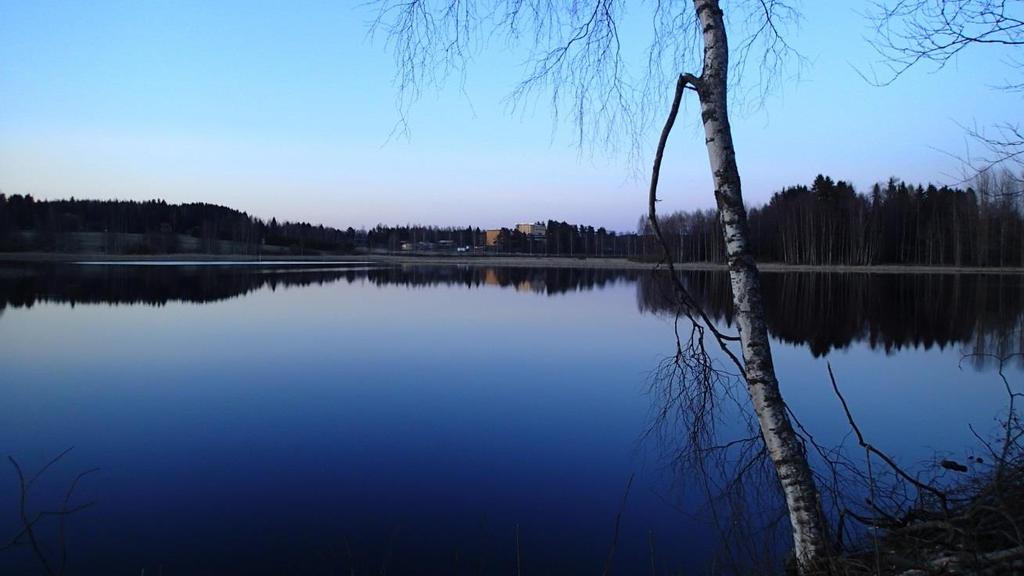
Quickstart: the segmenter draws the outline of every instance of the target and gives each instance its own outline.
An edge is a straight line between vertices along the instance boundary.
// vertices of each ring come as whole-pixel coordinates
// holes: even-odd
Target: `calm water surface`
[[[97,502],[68,521],[68,574],[422,574],[509,574],[519,562],[523,574],[600,574],[610,552],[617,512],[623,511],[612,567],[620,574],[650,573],[652,555],[658,572],[711,572],[718,543],[691,477],[670,465],[671,437],[642,440],[656,410],[650,372],[674,349],[673,316],[663,283],[641,272],[434,267],[304,266],[0,266],[0,448],[33,470],[69,446],[76,447],[33,487],[33,510],[55,509],[76,472],[96,466],[101,470],[81,481],[75,500]],[[961,357],[972,352],[1004,354],[1023,350],[1024,282],[1020,276],[771,274],[763,278],[776,361],[785,396],[806,427],[825,443],[839,443],[849,430],[827,380],[826,362],[831,362],[865,433],[908,465],[932,462],[937,454],[964,455],[974,445],[968,425],[988,431],[1005,402],[993,362]],[[730,318],[728,283],[721,273],[690,273],[686,280],[724,329]],[[0,468],[0,540],[16,533],[18,484],[12,467]],[[39,573],[27,549],[0,552],[0,574]],[[1010,380],[1021,381],[1020,362],[1005,367]],[[57,535],[48,529],[41,536],[52,545]],[[627,480],[636,475],[623,508]]]

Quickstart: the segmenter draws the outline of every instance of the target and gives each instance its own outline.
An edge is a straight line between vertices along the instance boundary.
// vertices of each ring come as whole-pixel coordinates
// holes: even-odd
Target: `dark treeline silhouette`
[[[645,255],[649,242],[645,243],[637,234],[621,234],[598,227],[576,225],[550,220],[546,223],[547,239],[544,249],[547,255],[567,255],[636,257]]]
[[[985,172],[978,175],[969,188],[959,188],[913,185],[894,179],[873,186],[868,194],[859,194],[849,183],[819,175],[810,186],[793,186],[775,194],[766,205],[749,210],[749,221],[755,256],[759,261],[806,265],[1024,266],[1024,197],[1019,180],[1011,174]],[[709,211],[679,212],[666,216],[662,228],[668,234],[674,260],[724,262],[724,246],[716,212]],[[647,234],[650,228],[642,218],[639,232]]]
[[[775,339],[807,347],[817,357],[858,342],[887,352],[906,348],[959,346],[965,352],[981,352],[999,355],[1024,351],[1024,278],[1013,275],[958,274],[873,274],[791,272],[762,275],[769,331]],[[639,310],[659,314],[675,314],[676,299],[664,273],[606,269],[427,266],[366,266],[360,265],[239,267],[227,265],[179,266],[74,265],[66,264],[22,264],[0,266],[0,315],[6,307],[29,307],[42,301],[74,305],[95,303],[163,305],[169,302],[211,302],[240,296],[262,288],[272,289],[338,282],[419,287],[453,286],[474,289],[490,286],[543,295],[598,289],[622,283],[636,284]],[[682,275],[691,292],[716,321],[728,326],[732,319],[732,303],[727,273],[719,271],[688,271]]]
[[[348,252],[353,249],[356,234],[353,229],[343,230],[306,223],[278,222],[275,218],[267,222],[234,209],[206,203],[170,204],[163,201],[81,200],[74,199],[37,201],[30,196],[0,194],[0,251],[39,250],[73,252],[86,251],[112,253],[216,253],[223,252],[257,254],[266,247],[278,248],[277,252],[301,253],[322,251]]]
[[[568,223],[563,221],[549,220],[535,224],[544,228],[544,234],[528,234],[515,227],[504,227],[493,231],[496,235],[494,241],[489,243],[487,239],[488,232],[478,227],[442,227],[417,225],[389,226],[381,224],[366,232],[365,245],[371,251],[383,250],[390,251],[410,250],[427,251],[470,248],[500,254],[523,254],[561,256],[634,257],[640,258],[657,254],[655,240],[651,237],[644,237],[634,233],[619,233],[600,227]]]
[[[515,228],[501,228],[495,242],[488,243],[486,231],[478,227],[447,227],[412,225],[392,226],[380,224],[369,230],[342,229],[305,223],[265,221],[234,209],[206,203],[170,204],[164,201],[78,200],[36,200],[31,195],[0,195],[0,251],[43,251],[130,254],[204,253],[245,254],[294,254],[345,253],[360,249],[372,251],[427,251],[469,249],[483,252],[552,255],[641,257],[656,254],[654,240],[633,233],[619,234],[605,229],[550,220],[546,224],[547,235],[525,234]]]
[[[436,248],[442,245],[449,245],[454,248],[483,246],[485,242],[485,233],[481,228],[468,227],[446,227],[418,225],[391,226],[379,224],[365,233],[365,245],[371,250],[400,251],[405,244],[407,248],[420,247],[427,245],[431,248]]]
[[[643,217],[636,233],[619,233],[598,227],[551,220],[536,223],[543,233],[526,233],[514,227],[488,232],[478,227],[396,226],[378,225],[369,231],[258,219],[234,209],[203,203],[175,205],[160,201],[35,200],[30,196],[0,194],[0,251],[42,251],[157,254],[164,253],[307,254],[365,251],[462,251],[580,257],[622,257],[653,260],[663,252]],[[819,175],[810,186],[793,186],[776,193],[766,205],[748,211],[755,256],[759,261],[806,265],[1024,266],[1024,199],[1019,180],[1010,174],[983,172],[966,188],[913,185],[894,179],[873,186],[868,194],[860,194],[849,183]],[[674,260],[682,262],[723,262],[725,252],[717,214],[713,209],[669,214],[661,219]]]

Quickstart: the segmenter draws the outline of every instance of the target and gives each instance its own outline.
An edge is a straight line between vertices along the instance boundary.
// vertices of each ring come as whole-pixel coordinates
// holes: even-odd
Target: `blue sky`
[[[366,35],[374,11],[362,2],[61,2],[0,0],[0,191],[42,197],[121,198],[216,202],[262,216],[358,227],[380,222],[494,226],[550,218],[630,230],[645,207],[647,157],[638,178],[623,153],[577,149],[571,125],[555,128],[543,98],[521,113],[511,113],[505,99],[523,74],[521,54],[500,50],[481,53],[469,68],[465,85],[426,91],[411,110],[409,137],[388,138],[398,118],[393,60],[383,41]],[[952,182],[959,168],[949,153],[962,153],[966,144],[960,125],[1014,120],[1020,97],[990,89],[1005,80],[1006,68],[998,51],[968,52],[943,70],[916,69],[890,87],[872,87],[855,72],[878,60],[866,37],[870,32],[859,2],[803,2],[804,22],[790,40],[809,60],[799,79],[769,97],[760,110],[734,115],[733,125],[747,203],[759,204],[784,185],[807,182],[819,171],[851,180],[862,189],[893,174],[912,181]],[[713,202],[702,136],[695,123],[696,107],[690,101],[671,144],[663,179],[664,210],[712,207]]]

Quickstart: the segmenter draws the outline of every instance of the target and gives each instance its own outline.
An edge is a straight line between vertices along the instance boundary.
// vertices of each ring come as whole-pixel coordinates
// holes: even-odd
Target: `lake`
[[[70,446],[75,446],[32,485],[30,510],[56,510],[77,473],[98,466],[77,484],[73,502],[94,504],[66,519],[67,574],[597,574],[704,573],[722,570],[721,541],[692,470],[672,464],[686,434],[663,428],[651,435],[661,401],[653,371],[675,351],[674,312],[666,282],[646,271],[274,263],[261,266],[203,265],[4,264],[0,270],[0,447],[30,474]],[[852,444],[846,419],[828,380],[829,361],[864,434],[909,468],[927,467],[941,457],[963,458],[977,448],[971,430],[990,431],[1007,398],[993,357],[1024,351],[1024,277],[1007,275],[773,273],[762,278],[782,392],[802,423],[824,445]],[[727,278],[723,272],[687,272],[684,281],[723,330],[728,330],[731,308]],[[19,531],[17,478],[12,465],[0,468],[0,546]],[[0,574],[42,573],[27,545],[0,552]],[[52,518],[38,536],[52,552],[61,540]],[[1014,359],[1003,372],[1019,386],[1023,365]],[[732,420],[725,414],[720,429],[728,437]]]

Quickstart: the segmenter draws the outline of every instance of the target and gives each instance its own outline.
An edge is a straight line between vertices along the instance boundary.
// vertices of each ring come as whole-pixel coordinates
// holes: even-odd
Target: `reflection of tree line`
[[[808,346],[816,356],[863,341],[874,347],[890,351],[906,347],[961,346],[967,351],[999,354],[1024,350],[1024,278],[1019,276],[935,274],[878,274],[798,273],[765,273],[762,278],[771,335],[785,342]],[[0,308],[30,306],[37,302],[142,304],[162,305],[172,301],[211,302],[240,296],[259,289],[323,284],[341,281],[413,287],[448,286],[480,287],[494,286],[547,295],[603,288],[617,283],[636,282],[639,310],[663,313],[674,311],[673,295],[666,277],[645,272],[601,269],[457,267],[453,266],[355,267],[283,267],[259,268],[220,266],[173,267],[169,266],[126,267],[122,266],[25,265],[0,267]],[[728,325],[733,315],[727,274],[716,271],[686,271],[686,284],[712,317]]]
[[[619,281],[636,280],[637,272],[602,270],[407,266],[402,267],[324,266],[279,266],[259,267],[219,265],[189,266],[42,265],[0,266],[0,311],[7,307],[30,307],[38,302],[131,304],[162,305],[174,301],[200,303],[217,301],[245,295],[265,287],[272,289],[338,282],[369,282],[377,286],[392,285],[419,287],[460,285],[470,288],[488,285],[513,288],[518,291],[555,294],[572,291],[598,289]]]
[[[1019,276],[936,274],[848,274],[802,272],[762,274],[762,283],[769,329],[773,337],[785,342],[808,346],[816,357],[863,340],[872,347],[892,351],[907,347],[962,346],[964,351],[1003,355],[1012,352],[1024,352],[1024,278]],[[698,271],[685,273],[687,286],[714,319],[731,323],[732,303],[727,275],[723,272]],[[637,302],[642,310],[669,312],[674,310],[673,300],[664,280],[646,276],[640,279]]]
[[[529,292],[552,295],[575,291],[601,289],[616,283],[635,281],[643,272],[602,269],[537,268],[514,267],[510,268],[476,267],[453,267],[406,266],[402,267],[381,268],[368,270],[366,276],[370,282],[379,285],[399,285],[411,287],[446,285],[462,285],[468,288],[494,286],[513,289],[519,292]]]
[[[7,307],[30,307],[37,303],[48,302],[75,304],[140,304],[159,306],[172,302],[204,303],[234,298],[267,287],[271,289],[334,282],[349,275],[353,281],[359,276],[355,270],[332,270],[258,269],[224,266],[147,266],[143,267],[75,265],[31,265],[14,267],[0,267],[0,311]]]

